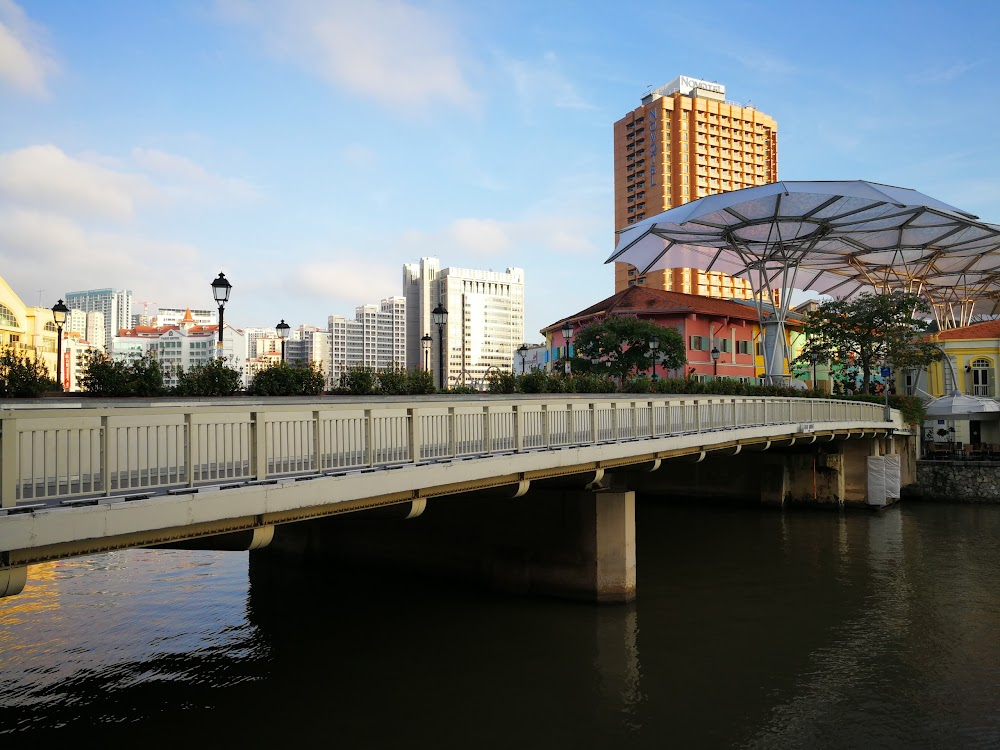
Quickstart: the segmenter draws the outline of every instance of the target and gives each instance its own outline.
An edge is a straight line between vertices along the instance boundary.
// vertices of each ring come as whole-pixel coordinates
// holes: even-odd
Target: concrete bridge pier
[[[359,513],[277,526],[270,547],[252,553],[256,564],[290,566],[330,561],[347,575],[354,566],[407,575],[421,574],[474,582],[512,593],[537,594],[602,603],[623,603],[636,598],[635,499],[633,491],[601,488],[592,475],[580,475],[575,483],[563,482],[544,487],[513,485],[505,499],[472,493],[430,499],[420,515],[399,511],[393,519],[382,513]]]

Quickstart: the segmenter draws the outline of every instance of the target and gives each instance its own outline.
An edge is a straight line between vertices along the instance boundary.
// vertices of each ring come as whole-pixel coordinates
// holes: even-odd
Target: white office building
[[[95,311],[86,312],[72,308],[67,315],[64,331],[78,340],[86,342],[103,351],[105,350],[105,322],[103,313]]]
[[[112,356],[116,358],[128,358],[150,353],[156,354],[164,374],[164,384],[169,388],[177,385],[177,369],[189,370],[199,365],[207,364],[209,360],[218,356],[218,326],[204,326],[196,324],[189,315],[174,326],[156,326],[138,327],[125,330],[113,340]],[[225,323],[223,333],[222,355],[228,366],[239,370],[242,374],[242,383],[245,388],[248,383],[248,363],[246,338],[242,330]]]
[[[131,290],[98,289],[73,292],[67,292],[65,296],[65,304],[72,310],[80,310],[84,312],[101,312],[104,317],[104,345],[106,349],[111,341],[122,330],[132,328],[132,315],[133,295]]]
[[[366,366],[378,370],[383,370],[395,367],[403,368],[407,367],[406,336],[406,300],[402,297],[385,298],[378,304],[368,304],[357,307],[354,321],[343,316],[332,315],[328,317],[329,368],[323,368],[329,374],[328,381],[331,387],[339,385],[341,376],[351,367]]]
[[[508,267],[505,272],[454,268],[441,269],[438,258],[421,258],[418,263],[403,265],[403,286],[407,307],[406,342],[409,361],[423,367],[422,337],[428,333],[433,341],[426,359],[438,387],[442,387],[440,375],[442,354],[445,374],[444,387],[481,384],[491,368],[509,372],[517,350],[524,340],[524,270]],[[441,303],[448,312],[446,323],[441,331],[432,323],[432,311]]]
[[[188,314],[196,325],[209,326],[218,324],[218,311],[209,309],[171,308],[159,307],[156,315],[152,317],[151,324],[158,326],[171,326],[178,325]]]

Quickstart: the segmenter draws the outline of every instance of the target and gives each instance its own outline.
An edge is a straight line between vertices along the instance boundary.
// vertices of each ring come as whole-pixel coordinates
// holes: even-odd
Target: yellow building
[[[932,363],[927,372],[927,384],[922,388],[933,396],[945,396],[956,388],[964,394],[994,398],[998,397],[997,378],[1000,373],[1000,320],[991,320],[980,323],[941,331],[928,337],[943,350],[951,365],[943,362]]]
[[[774,119],[751,106],[726,101],[724,85],[682,76],[643,97],[641,105],[614,124],[615,229],[619,230],[678,205],[715,193],[777,182],[777,125]],[[753,295],[749,281],[717,272],[706,273],[697,269],[667,269],[639,275],[635,267],[626,263],[615,263],[615,292],[635,285],[714,297],[748,299]]]
[[[998,398],[997,380],[1000,375],[1000,320],[991,320],[980,323],[942,331],[928,336],[944,353],[946,360],[931,364],[925,372],[907,375],[907,392],[937,397],[946,396],[957,390],[966,395],[994,399]],[[948,440],[965,445],[1000,444],[1000,423],[995,414],[983,414],[980,420],[971,415],[950,419],[936,419],[925,423],[925,441]],[[949,437],[939,436],[937,430],[954,430]]]
[[[4,279],[0,277],[0,349],[5,350],[11,349],[32,358],[37,358],[45,364],[51,377],[55,378],[56,370],[57,331],[54,321],[52,310],[44,307],[26,306]]]

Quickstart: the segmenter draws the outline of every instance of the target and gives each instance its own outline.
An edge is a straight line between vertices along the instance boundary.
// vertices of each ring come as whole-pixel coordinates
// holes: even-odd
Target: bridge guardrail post
[[[571,445],[575,444],[575,435],[574,412],[573,403],[569,402],[567,405],[566,415],[567,425],[567,445]]]
[[[483,420],[483,452],[487,454],[493,454],[493,445],[490,418],[490,406],[484,406],[482,418]]]
[[[256,480],[261,481],[267,478],[267,447],[265,421],[264,417],[260,412],[254,411],[251,415],[250,430],[251,428],[252,462],[251,469]],[[192,468],[189,464],[188,471],[193,476]]]
[[[550,426],[548,404],[542,404],[541,406],[543,439],[543,444],[545,448],[550,448]]]
[[[631,438],[638,438],[638,422],[639,424],[638,405],[636,401],[630,402],[631,416]]]
[[[655,438],[657,434],[656,423],[656,411],[655,402],[651,400],[648,402],[649,414],[649,438]]]
[[[409,459],[411,463],[418,463],[420,459],[422,431],[417,410],[413,408],[407,408],[408,427]]]
[[[100,461],[100,468],[102,480],[102,490],[103,496],[108,497],[111,495],[110,460],[111,443],[110,434],[110,418],[104,414],[101,418],[101,438]],[[190,473],[190,466],[188,470]]]
[[[15,505],[19,470],[17,423],[15,419],[0,420],[0,460],[2,464],[0,471],[0,507],[11,507]]]
[[[193,446],[194,440],[193,412],[186,412],[184,415],[184,429],[186,434],[185,447],[185,462],[187,469],[187,479],[186,486],[193,487],[195,482],[194,459],[194,450]]]
[[[524,430],[523,421],[523,411],[520,406],[515,404],[512,408],[514,433],[513,438],[513,450],[518,453],[523,451]]]
[[[695,399],[694,402],[695,424],[695,430],[697,433],[701,433],[701,405],[699,399]]]
[[[591,424],[591,443],[597,444],[599,435],[598,415],[595,403],[591,402],[588,406],[590,414]]]
[[[456,425],[457,419],[454,407],[448,407],[448,434],[447,438],[448,452],[448,457],[457,457],[457,434]]]
[[[611,403],[612,431],[612,439],[617,442],[620,438],[619,423],[618,405],[615,401]]]
[[[320,474],[323,470],[322,461],[320,418],[320,412],[317,410],[313,410],[313,428],[312,432],[313,440],[313,471]]]
[[[369,409],[364,409],[365,431],[365,465],[370,468],[374,466],[376,453],[375,448],[375,435],[373,410]]]

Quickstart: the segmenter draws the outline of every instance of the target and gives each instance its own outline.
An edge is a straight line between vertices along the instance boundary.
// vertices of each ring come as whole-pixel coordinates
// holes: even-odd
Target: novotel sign
[[[680,76],[663,87],[662,94],[668,94],[676,92],[687,95],[696,89],[717,93],[724,96],[725,94],[725,86],[721,84],[685,76]]]

